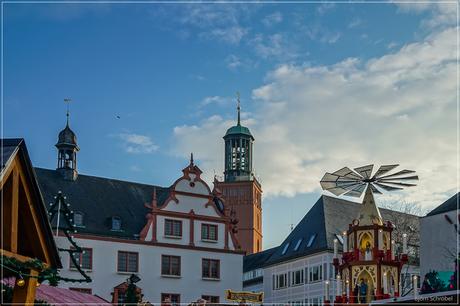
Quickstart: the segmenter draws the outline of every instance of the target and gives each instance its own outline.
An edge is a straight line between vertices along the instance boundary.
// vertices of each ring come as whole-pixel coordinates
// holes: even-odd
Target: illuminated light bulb
[[[19,281],[18,279],[16,283],[19,287],[23,287],[25,285],[25,281],[21,275]]]

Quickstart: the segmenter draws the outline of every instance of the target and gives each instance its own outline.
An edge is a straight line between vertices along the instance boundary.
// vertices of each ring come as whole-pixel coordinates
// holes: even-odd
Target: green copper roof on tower
[[[240,113],[241,109],[240,104],[240,96],[238,92],[237,95],[237,125],[230,127],[227,131],[224,137],[224,138],[230,135],[245,135],[251,137],[254,141],[254,138],[251,133],[249,129],[249,128],[246,127],[241,125]]]

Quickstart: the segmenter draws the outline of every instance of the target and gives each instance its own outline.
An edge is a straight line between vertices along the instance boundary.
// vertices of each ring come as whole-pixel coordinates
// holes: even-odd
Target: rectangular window
[[[323,279],[322,270],[322,265],[318,265],[310,268],[310,277],[309,281],[312,282],[314,282],[319,281]]]
[[[165,304],[178,305],[180,304],[180,294],[165,293],[161,293],[161,302]]]
[[[202,295],[202,299],[206,300],[209,303],[219,303],[220,298],[219,297],[219,296]]]
[[[180,276],[181,274],[181,257],[179,256],[162,255],[162,259],[161,274],[164,275]]]
[[[304,283],[304,271],[303,269],[301,270],[293,271],[292,274],[292,284],[293,286],[300,285]]]
[[[118,272],[138,272],[138,263],[139,253],[135,252],[118,251],[118,263],[117,268],[118,266]]]
[[[201,227],[201,238],[204,240],[210,240],[217,241],[218,239],[218,227],[217,225],[209,224],[202,224]]]
[[[288,285],[288,275],[287,273],[283,273],[275,276],[275,289],[279,289],[286,288]]]
[[[219,279],[220,277],[220,260],[208,259],[202,259],[202,278],[208,278]]]
[[[180,220],[165,219],[165,226],[164,233],[165,231],[165,236],[182,237],[182,221]]]
[[[91,270],[92,268],[92,249],[90,248],[82,248],[82,252],[78,253],[73,253],[73,255],[78,266],[79,264],[81,268],[85,270]],[[70,269],[76,269],[75,265],[71,259],[69,259],[70,261]]]

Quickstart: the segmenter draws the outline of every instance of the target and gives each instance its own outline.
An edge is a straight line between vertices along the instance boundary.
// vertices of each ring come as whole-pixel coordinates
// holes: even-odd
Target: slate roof
[[[243,272],[247,272],[250,271],[255,270],[262,267],[265,263],[273,254],[277,249],[279,247],[274,247],[260,252],[251,254],[244,257],[243,266]]]
[[[459,206],[458,205],[460,194],[460,192],[456,194],[437,207],[427,214],[427,216],[431,216],[447,212],[454,210],[457,210]]]
[[[283,242],[263,265],[267,266],[327,250],[333,250],[333,241],[336,237],[335,235],[341,233],[347,229],[352,220],[358,217],[360,207],[362,204],[353,202],[338,198],[322,195],[299,223]],[[418,232],[419,226],[419,219],[417,216],[380,208],[383,220],[393,220],[397,218],[403,217],[407,225],[413,227],[414,231]],[[310,239],[312,239],[312,244],[308,246]],[[297,243],[300,244],[296,250]],[[415,245],[419,244],[418,240]]]
[[[40,189],[37,181],[36,174],[32,165],[24,139],[20,138],[16,138],[12,139],[0,139],[1,165],[1,171],[2,175],[8,164],[17,156],[22,162],[24,166],[24,174],[31,183],[30,186],[32,199],[36,204],[34,207],[39,218],[38,219],[45,233],[44,237],[51,257],[52,262],[50,264],[54,267],[61,268],[62,266],[52,232],[48,218],[48,215]]]
[[[125,181],[79,174],[77,179],[73,181],[63,179],[58,171],[40,168],[35,168],[41,190],[45,200],[49,208],[49,203],[54,202],[54,197],[60,191],[66,197],[71,209],[80,212],[84,213],[84,227],[79,227],[78,232],[104,236],[115,237],[129,239],[137,239],[137,236],[145,225],[147,221],[145,217],[149,210],[143,204],[151,203],[154,190],[156,189],[157,199],[157,205],[161,206],[167,198],[169,194],[169,188]],[[122,223],[122,231],[111,231],[111,217],[114,216],[120,217]]]

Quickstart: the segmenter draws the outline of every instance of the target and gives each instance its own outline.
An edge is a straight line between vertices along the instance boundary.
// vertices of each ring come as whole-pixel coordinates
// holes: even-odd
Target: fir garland
[[[51,286],[58,286],[59,281],[72,282],[91,282],[91,278],[75,279],[65,277],[61,277],[57,269],[50,268],[46,268],[45,264],[40,260],[36,258],[25,262],[20,261],[15,258],[3,255],[1,258],[1,267],[15,274],[16,278],[37,278],[39,283],[47,280]],[[28,273],[31,269],[39,272],[38,276],[34,276]]]

